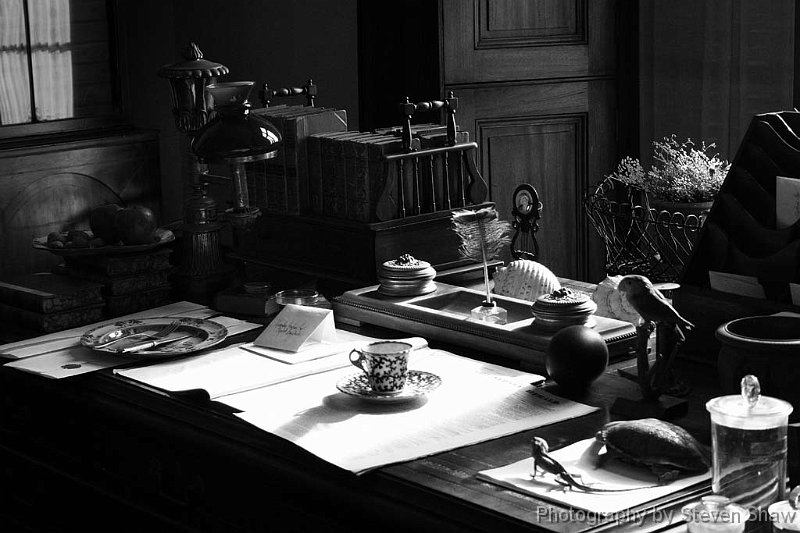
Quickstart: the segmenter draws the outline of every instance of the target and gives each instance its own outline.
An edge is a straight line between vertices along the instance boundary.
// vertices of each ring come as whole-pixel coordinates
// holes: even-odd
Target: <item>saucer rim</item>
[[[353,373],[343,377],[337,381],[336,387],[341,392],[351,397],[378,403],[386,403],[410,401],[423,397],[434,391],[441,385],[442,379],[440,376],[432,372],[421,370],[409,370],[408,374],[427,375],[435,377],[438,381],[435,386],[423,391],[419,390],[412,394],[403,394],[407,391],[404,389],[396,393],[389,394],[381,393],[377,393],[370,390],[368,394],[360,393],[348,390],[344,390],[342,385],[346,380],[350,380],[358,376],[363,375],[363,373]]]

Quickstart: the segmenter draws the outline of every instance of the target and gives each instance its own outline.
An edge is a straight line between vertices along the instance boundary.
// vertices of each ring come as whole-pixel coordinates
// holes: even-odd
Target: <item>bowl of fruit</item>
[[[123,207],[115,204],[106,204],[94,208],[89,213],[89,230],[76,229],[62,232],[51,232],[47,236],[34,238],[33,247],[39,249],[46,250],[58,255],[93,255],[117,253],[127,253],[147,250],[174,241],[175,235],[168,229],[159,227],[156,215],[149,208],[142,206]]]

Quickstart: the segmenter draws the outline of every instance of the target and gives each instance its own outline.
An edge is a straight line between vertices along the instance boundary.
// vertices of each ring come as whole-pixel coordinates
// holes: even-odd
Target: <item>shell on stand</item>
[[[592,296],[592,298],[597,305],[597,315],[613,318],[635,324],[639,321],[640,315],[628,301],[626,297],[618,288],[622,276],[608,276],[598,284]]]
[[[550,293],[561,288],[561,284],[553,272],[540,263],[530,260],[516,260],[503,267],[499,268],[493,275],[494,285],[494,293],[500,295],[526,300],[533,302],[541,295]]]

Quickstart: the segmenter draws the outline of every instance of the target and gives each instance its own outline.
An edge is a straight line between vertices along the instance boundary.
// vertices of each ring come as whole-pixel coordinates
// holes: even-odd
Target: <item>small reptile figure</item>
[[[581,491],[593,493],[624,492],[638,489],[643,487],[636,487],[617,489],[606,489],[598,488],[586,485],[580,482],[572,475],[557,461],[548,454],[549,446],[545,440],[539,437],[535,437],[532,441],[532,455],[534,462],[534,468],[533,477],[537,477],[539,470],[555,475],[557,481],[562,484]]]

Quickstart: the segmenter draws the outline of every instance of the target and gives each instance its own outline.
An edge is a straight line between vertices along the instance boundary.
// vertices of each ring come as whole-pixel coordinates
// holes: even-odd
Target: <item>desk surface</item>
[[[555,448],[592,435],[609,419],[608,408],[617,397],[638,398],[638,387],[611,368],[584,393],[565,397],[606,408],[589,416],[384,468],[358,477],[326,463],[288,442],[253,428],[217,405],[200,399],[176,398],[132,384],[106,370],[56,382],[3,367],[0,371],[0,465],[0,482],[3,486],[0,516],[14,524],[32,525],[32,530],[64,531],[105,529],[111,531],[346,531],[367,530],[462,531],[517,531],[544,530],[572,532],[609,529],[642,529],[641,524],[599,524],[565,515],[562,508],[476,480],[478,470],[505,465],[529,456],[532,435],[542,436]],[[714,373],[707,368],[681,370],[694,386],[687,415],[675,421],[706,442],[710,433],[703,402],[714,395]],[[665,529],[664,514],[650,514],[644,529]],[[678,520],[682,501],[666,509]],[[556,385],[547,386],[552,392],[561,393]],[[699,499],[694,493],[686,501]]]

